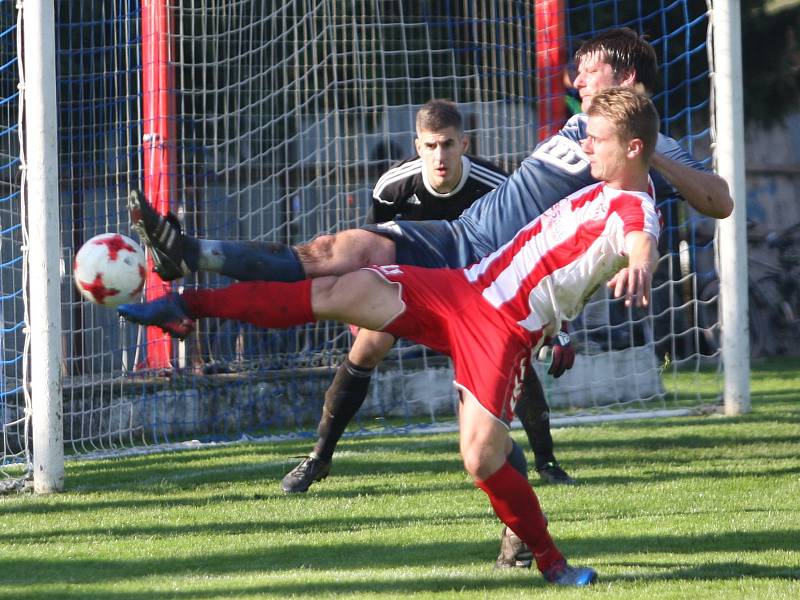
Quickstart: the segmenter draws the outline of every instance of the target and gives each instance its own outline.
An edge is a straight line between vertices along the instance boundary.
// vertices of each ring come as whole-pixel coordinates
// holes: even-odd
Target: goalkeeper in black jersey
[[[373,203],[367,221],[374,224],[381,223],[381,231],[398,221],[453,220],[476,200],[503,183],[508,174],[489,161],[467,155],[468,139],[464,133],[462,117],[454,103],[448,101],[434,100],[427,103],[417,114],[416,156],[403,161],[391,168],[380,177],[373,190]],[[340,366],[331,385],[325,395],[322,417],[318,427],[319,438],[310,455],[285,476],[281,484],[282,490],[287,493],[306,492],[313,482],[328,476],[335,447],[348,424],[365,401],[372,372],[392,347],[395,338],[387,333],[360,330],[348,355]],[[548,409],[539,380],[533,375],[526,382],[526,398],[518,403],[518,415],[523,424],[534,451],[537,471],[544,480],[557,483],[573,483],[571,479],[558,464],[553,453],[553,444],[550,432]],[[553,373],[559,375],[572,349],[565,343],[557,348],[558,358]],[[515,449],[521,469],[527,471],[521,449]]]

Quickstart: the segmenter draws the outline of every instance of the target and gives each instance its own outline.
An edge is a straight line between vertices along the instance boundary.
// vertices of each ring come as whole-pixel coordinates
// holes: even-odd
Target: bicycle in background
[[[748,282],[750,349],[752,357],[771,356],[798,352],[797,340],[800,330],[800,222],[778,232],[759,233],[754,225],[748,223]],[[716,354],[720,347],[721,326],[719,322],[719,280],[715,278],[703,287],[698,297],[697,308],[697,322],[710,355]]]

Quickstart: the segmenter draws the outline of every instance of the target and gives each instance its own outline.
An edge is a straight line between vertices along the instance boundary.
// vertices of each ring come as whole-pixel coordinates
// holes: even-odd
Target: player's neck
[[[618,176],[606,181],[606,185],[611,188],[623,190],[645,192],[649,191],[649,178],[647,170],[638,170],[635,172],[623,173]]]

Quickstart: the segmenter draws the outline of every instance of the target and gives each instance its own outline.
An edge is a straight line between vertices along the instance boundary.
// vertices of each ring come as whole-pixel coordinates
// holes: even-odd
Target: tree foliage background
[[[742,18],[744,93],[745,115],[747,121],[768,125],[779,123],[787,114],[797,111],[800,107],[800,2],[788,3],[787,7],[780,10],[769,11],[770,2],[763,0],[745,0],[742,4]]]

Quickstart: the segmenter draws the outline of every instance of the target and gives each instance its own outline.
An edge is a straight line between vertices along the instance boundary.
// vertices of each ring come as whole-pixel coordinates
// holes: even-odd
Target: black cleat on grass
[[[301,493],[306,492],[315,481],[320,481],[324,479],[329,475],[331,467],[331,462],[326,462],[314,456],[310,455],[302,460],[296,467],[286,474],[281,483],[281,488],[284,493]]]
[[[548,483],[566,485],[573,485],[576,483],[574,479],[569,476],[557,462],[553,461],[545,463],[541,466],[537,466],[536,470],[543,481]]]

